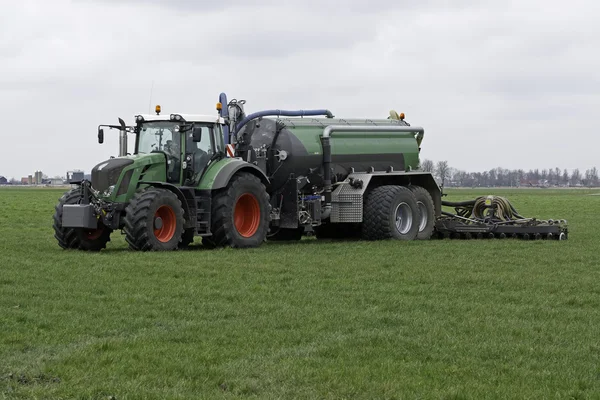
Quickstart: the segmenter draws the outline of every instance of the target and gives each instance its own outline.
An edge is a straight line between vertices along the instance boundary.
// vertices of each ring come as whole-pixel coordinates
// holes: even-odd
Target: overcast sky
[[[0,106],[2,114],[0,175],[19,178],[40,169],[49,176],[64,175],[67,170],[82,169],[88,172],[94,165],[118,152],[117,131],[107,131],[104,145],[97,144],[97,124],[116,123],[119,116],[131,124],[136,113],[147,112],[150,104],[161,104],[163,112],[212,113],[221,90],[231,98],[247,99],[247,113],[267,108],[328,108],[338,117],[386,118],[390,109],[405,113],[410,124],[425,127],[422,158],[448,161],[451,166],[472,171],[497,167],[530,169],[535,167],[588,168],[600,165],[600,131],[598,124],[600,99],[600,1],[523,1],[429,0],[412,1],[352,0],[336,2],[328,0],[279,1],[127,0],[22,0],[3,2],[0,18]]]

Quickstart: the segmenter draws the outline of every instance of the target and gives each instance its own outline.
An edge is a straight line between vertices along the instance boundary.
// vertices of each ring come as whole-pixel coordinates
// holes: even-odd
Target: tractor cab
[[[156,114],[139,114],[134,117],[134,126],[129,126],[119,117],[119,125],[99,125],[98,130],[98,143],[104,143],[104,127],[119,130],[119,154],[117,158],[113,157],[98,164],[92,169],[91,190],[97,196],[113,202],[126,203],[133,195],[138,185],[143,182],[160,182],[175,186],[197,186],[211,164],[225,157],[225,148],[223,134],[224,119],[216,115],[190,114],[160,114],[160,106],[156,106]],[[133,134],[135,138],[133,149],[128,144],[128,134]]]
[[[134,155],[142,155],[159,153],[165,156],[166,176],[166,182],[175,185],[193,186],[197,185],[201,176],[211,162],[225,155],[222,127],[224,119],[212,115],[173,114],[161,115],[158,110],[157,115],[135,115],[136,124],[133,130],[135,137]]]

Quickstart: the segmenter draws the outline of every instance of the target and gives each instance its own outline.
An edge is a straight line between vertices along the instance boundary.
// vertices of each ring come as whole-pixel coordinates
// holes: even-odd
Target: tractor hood
[[[109,159],[98,164],[91,170],[91,183],[92,187],[97,193],[103,197],[113,197],[128,193],[130,184],[133,183],[132,178],[137,182],[142,174],[149,172],[157,173],[164,176],[166,161],[165,155],[161,153],[153,153],[119,157]]]

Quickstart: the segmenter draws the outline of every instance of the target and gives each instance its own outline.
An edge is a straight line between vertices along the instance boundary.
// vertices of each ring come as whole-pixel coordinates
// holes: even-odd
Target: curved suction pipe
[[[314,110],[298,110],[294,111],[284,110],[267,110],[254,113],[247,116],[241,121],[237,125],[234,132],[232,132],[234,136],[248,123],[252,120],[260,117],[269,116],[325,116],[328,118],[333,118],[333,114],[329,110],[323,109],[318,109]]]

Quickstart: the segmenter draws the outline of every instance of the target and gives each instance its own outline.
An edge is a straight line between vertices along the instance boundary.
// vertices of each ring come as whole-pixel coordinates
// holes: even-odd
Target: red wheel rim
[[[167,242],[173,238],[176,228],[176,219],[175,214],[173,210],[170,206],[164,205],[158,208],[155,213],[154,218],[154,223],[159,217],[162,222],[161,228],[154,228],[154,234],[160,242]]]
[[[254,235],[258,229],[260,224],[260,207],[258,201],[255,196],[249,193],[246,193],[239,197],[234,208],[234,221],[236,229],[241,236],[246,237],[250,237]]]

